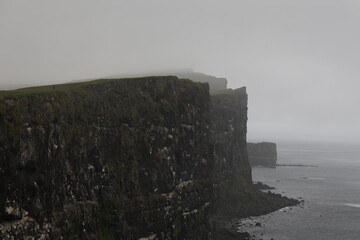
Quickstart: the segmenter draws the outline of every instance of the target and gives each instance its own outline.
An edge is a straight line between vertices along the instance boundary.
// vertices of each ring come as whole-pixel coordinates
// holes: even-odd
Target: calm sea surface
[[[254,218],[244,221],[245,225],[239,226],[239,231],[247,231],[258,239],[268,239],[283,240],[287,239],[304,240],[360,240],[360,147],[339,145],[291,144],[278,144],[278,164],[298,164],[315,165],[319,167],[277,167],[276,169],[258,168],[253,169],[253,181],[260,181],[276,188],[278,193],[306,201],[301,206],[283,209],[265,216]],[[261,223],[261,227],[254,226],[256,222]]]

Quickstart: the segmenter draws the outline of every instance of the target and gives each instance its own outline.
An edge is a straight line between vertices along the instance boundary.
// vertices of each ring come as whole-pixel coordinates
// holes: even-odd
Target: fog
[[[278,0],[238,0],[234,1],[192,0],[171,1],[167,0],[138,1],[112,0],[64,0],[60,1],[36,0],[0,0],[0,85],[41,85],[118,75],[134,74],[142,72],[167,71],[188,68],[211,75],[228,78],[230,88],[246,86],[249,96],[248,138],[253,141],[321,141],[358,143],[360,136],[360,99],[359,95],[360,57],[360,31],[358,25],[360,21],[360,2],[356,0],[304,0],[300,1]]]

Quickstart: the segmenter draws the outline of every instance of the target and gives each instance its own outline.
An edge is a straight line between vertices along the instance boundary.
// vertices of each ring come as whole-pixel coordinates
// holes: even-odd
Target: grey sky
[[[293,140],[360,141],[360,99],[359,95],[360,57],[360,31],[358,25],[360,21],[360,0],[238,0],[234,1],[218,0],[150,0],[137,1],[113,0],[63,0],[59,1],[39,0],[0,0],[0,84],[13,83],[48,84],[120,74],[159,70],[192,68],[197,71],[221,77],[227,77],[231,88],[247,86],[249,97],[249,140],[275,140],[288,139]]]

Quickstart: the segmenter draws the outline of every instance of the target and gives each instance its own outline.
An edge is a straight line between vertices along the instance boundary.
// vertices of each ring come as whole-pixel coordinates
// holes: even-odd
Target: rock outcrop
[[[266,142],[262,142],[260,143],[248,143],[247,146],[247,150],[248,154],[249,162],[252,167],[255,166],[260,166],[274,168],[276,167],[277,155],[276,143]]]
[[[211,239],[214,223],[211,219],[216,213],[223,195],[230,187],[251,185],[251,173],[246,154],[247,95],[244,88],[210,98],[208,84],[196,83],[171,77],[151,77],[138,79],[104,80],[26,89],[0,93],[0,239],[23,239],[27,238],[46,239]]]

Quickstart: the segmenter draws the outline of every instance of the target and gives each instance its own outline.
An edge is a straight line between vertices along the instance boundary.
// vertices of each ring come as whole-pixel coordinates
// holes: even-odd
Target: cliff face
[[[246,148],[247,120],[247,100],[246,87],[234,90],[228,90],[219,94],[211,95],[212,109],[212,119],[211,124],[212,128],[214,147],[214,154],[216,165],[217,173],[221,180],[230,179],[239,186],[246,186],[251,184],[251,169],[248,162]]]
[[[213,226],[209,219],[216,211],[224,186],[240,181],[243,187],[251,182],[251,174],[246,155],[247,96],[244,88],[210,98],[207,84],[195,83],[188,80],[180,80],[175,77],[150,77],[140,79],[106,80],[21,90],[14,92],[0,92],[0,192],[0,239],[34,237],[48,239],[137,239],[143,237],[150,239],[210,239]]]
[[[277,157],[277,153],[276,144],[274,143],[267,142],[263,142],[261,143],[249,143],[248,142],[247,147],[249,162],[251,166],[261,166],[275,168],[276,166]]]

